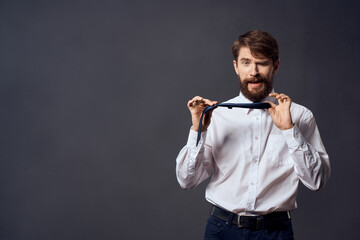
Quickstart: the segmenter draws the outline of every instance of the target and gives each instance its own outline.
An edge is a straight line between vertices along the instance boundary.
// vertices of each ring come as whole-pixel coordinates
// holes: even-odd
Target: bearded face
[[[241,93],[248,99],[254,102],[258,102],[261,101],[271,93],[273,86],[273,79],[278,69],[279,65],[279,60],[273,63],[272,59],[260,55],[254,56],[248,47],[241,47],[239,51],[239,55],[237,61],[234,60],[233,63],[235,71],[239,78],[240,86]]]
[[[273,88],[272,82],[273,82],[272,76],[270,80],[265,76],[261,74],[258,74],[258,76],[246,78],[242,80],[239,76],[240,88],[240,90],[243,95],[248,99],[254,102],[259,102],[263,100],[264,98],[270,94]]]

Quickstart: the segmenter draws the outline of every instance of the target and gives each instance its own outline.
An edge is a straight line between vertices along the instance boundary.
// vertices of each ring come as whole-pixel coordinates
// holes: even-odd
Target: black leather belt
[[[232,224],[236,225],[240,228],[244,228],[254,230],[260,230],[263,223],[264,225],[264,229],[273,230],[280,230],[286,228],[285,223],[290,220],[290,214],[287,212],[274,212],[269,214],[256,216],[241,215],[235,214],[223,209],[213,205],[210,215],[220,219],[224,221],[228,222],[231,214],[233,215],[231,220]]]

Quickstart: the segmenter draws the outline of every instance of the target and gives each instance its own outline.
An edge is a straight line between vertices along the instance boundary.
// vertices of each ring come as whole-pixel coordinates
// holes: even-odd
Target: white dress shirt
[[[234,213],[265,214],[276,211],[289,211],[297,208],[296,197],[299,180],[307,187],[312,190],[318,190],[324,185],[330,175],[330,161],[322,142],[315,120],[311,111],[304,107],[292,102],[290,111],[294,125],[292,129],[281,131],[275,125],[266,109],[218,108],[213,111],[210,125],[207,131],[201,133],[201,140],[196,148],[197,132],[190,130],[187,144],[180,152],[176,160],[176,171],[178,182],[183,189],[190,189],[196,186],[211,176],[211,179],[206,189],[206,199],[211,203]],[[233,103],[247,103],[251,102],[241,94],[226,102]],[[274,98],[269,97],[264,100],[275,102]]]

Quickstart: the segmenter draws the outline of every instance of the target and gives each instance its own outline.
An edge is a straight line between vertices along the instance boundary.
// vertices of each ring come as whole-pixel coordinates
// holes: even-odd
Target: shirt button
[[[255,136],[255,140],[258,140],[260,138],[256,137]]]

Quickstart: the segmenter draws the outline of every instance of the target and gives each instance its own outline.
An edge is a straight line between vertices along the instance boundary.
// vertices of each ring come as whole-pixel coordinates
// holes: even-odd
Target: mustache
[[[255,83],[266,82],[266,77],[261,76],[257,76],[255,77],[245,78],[243,82],[246,84],[251,83]]]

